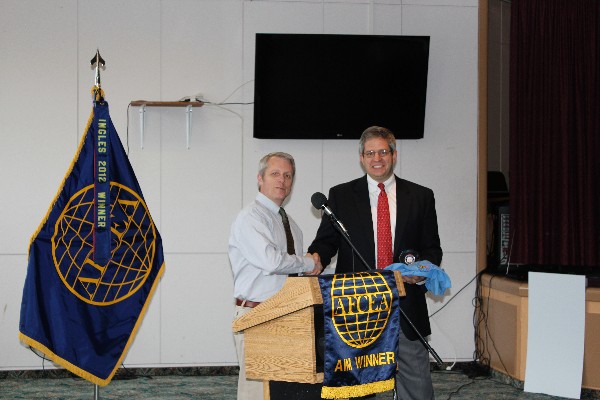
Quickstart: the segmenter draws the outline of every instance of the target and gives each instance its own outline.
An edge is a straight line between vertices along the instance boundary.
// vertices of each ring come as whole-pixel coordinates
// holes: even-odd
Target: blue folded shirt
[[[425,285],[429,291],[433,292],[434,295],[439,296],[443,295],[447,289],[451,287],[451,282],[450,277],[446,274],[444,270],[428,261],[424,260],[425,261],[417,261],[409,265],[402,263],[395,263],[390,265],[385,268],[387,270],[398,270],[405,276],[421,276],[426,277]]]

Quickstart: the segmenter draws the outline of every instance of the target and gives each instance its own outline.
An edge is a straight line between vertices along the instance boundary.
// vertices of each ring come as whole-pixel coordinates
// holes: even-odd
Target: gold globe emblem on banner
[[[375,343],[386,327],[392,308],[393,293],[383,275],[378,272],[364,272],[360,273],[334,275],[331,285],[332,320],[336,330],[341,339],[348,345],[355,348],[363,348]]]
[[[55,230],[52,239],[52,253],[55,267],[65,286],[77,297],[89,304],[104,306],[119,302],[134,294],[143,285],[151,270],[156,252],[155,246],[156,230],[145,203],[139,194],[128,187],[115,182],[110,182],[111,256],[106,265],[98,265],[93,261],[94,247],[93,241],[94,225],[94,186],[90,185],[83,188],[73,195],[63,209],[55,225]]]

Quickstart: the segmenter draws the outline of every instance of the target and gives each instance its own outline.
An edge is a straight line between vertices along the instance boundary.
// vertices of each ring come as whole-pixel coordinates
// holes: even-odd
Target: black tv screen
[[[383,126],[392,130],[398,139],[418,139],[423,137],[425,112],[430,38],[425,36],[307,34],[278,34],[256,33],[253,137],[258,138],[281,139],[357,139],[366,128],[373,125]]]

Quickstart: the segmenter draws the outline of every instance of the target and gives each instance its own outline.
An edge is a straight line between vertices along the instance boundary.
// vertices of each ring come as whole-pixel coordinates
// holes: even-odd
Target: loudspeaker
[[[509,193],[508,187],[506,181],[504,174],[500,171],[487,171],[487,188],[488,198],[491,199],[504,198],[508,197]]]

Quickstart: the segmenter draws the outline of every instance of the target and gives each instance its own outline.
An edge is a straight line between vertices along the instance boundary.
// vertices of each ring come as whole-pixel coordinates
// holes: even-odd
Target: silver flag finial
[[[100,69],[105,69],[105,62],[100,55],[98,48],[95,56],[91,59],[90,63],[92,68],[95,68],[95,87],[99,89],[101,88],[101,84]]]

